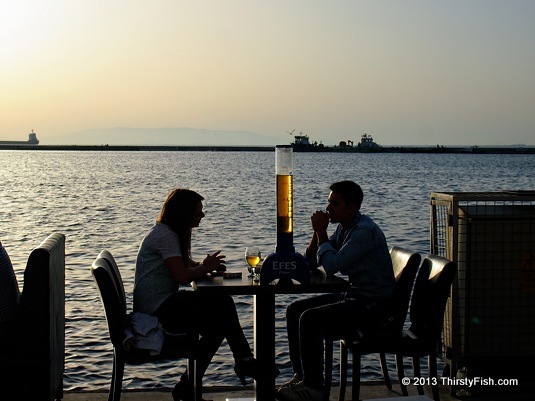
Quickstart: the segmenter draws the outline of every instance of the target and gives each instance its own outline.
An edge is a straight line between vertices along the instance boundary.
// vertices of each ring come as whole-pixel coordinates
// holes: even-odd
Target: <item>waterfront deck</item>
[[[533,387],[526,388],[514,387],[494,387],[477,391],[472,394],[467,393],[460,395],[456,398],[451,396],[448,387],[440,386],[440,396],[442,401],[462,400],[471,401],[525,401],[533,399]],[[432,400],[431,387],[425,387],[425,394],[428,398],[418,397],[416,387],[409,387],[409,397],[402,397],[398,383],[393,383],[393,390],[389,391],[381,381],[371,383],[363,383],[361,387],[361,400],[384,399],[393,399],[397,398],[401,401]],[[244,389],[240,387],[205,387],[202,397],[215,401],[225,401],[232,399],[236,401],[253,400],[253,389],[251,385]],[[121,401],[172,401],[171,389],[166,390],[146,391],[123,391]],[[108,396],[107,392],[65,392],[64,401],[106,401]],[[330,400],[338,400],[338,386],[332,388]],[[347,389],[346,398],[350,396],[350,388]]]

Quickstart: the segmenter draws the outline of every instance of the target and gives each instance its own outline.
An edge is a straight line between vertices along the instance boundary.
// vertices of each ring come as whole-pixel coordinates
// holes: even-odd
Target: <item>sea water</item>
[[[66,390],[106,390],[111,376],[112,350],[98,292],[88,269],[100,251],[107,248],[114,255],[120,268],[131,309],[135,258],[141,239],[152,225],[168,192],[175,187],[187,187],[203,194],[206,216],[193,234],[192,254],[200,260],[208,253],[220,250],[227,255],[229,269],[247,272],[244,251],[247,246],[260,246],[265,256],[273,251],[276,244],[275,152],[143,152],[35,151],[0,151],[0,238],[11,257],[21,289],[23,284],[23,273],[29,253],[51,232],[60,232],[66,234],[66,346],[64,386]],[[535,190],[535,155],[296,153],[294,167],[294,243],[297,251],[303,252],[311,236],[309,217],[314,210],[325,209],[330,183],[347,179],[357,181],[365,191],[362,212],[372,217],[384,231],[390,246],[398,245],[424,253],[429,252],[429,200],[431,192],[472,191]],[[184,360],[125,369],[124,389],[171,388],[185,368]],[[287,350],[284,314],[287,304],[298,296],[277,296],[276,337],[277,364],[281,371],[278,382],[286,381],[292,374]],[[205,385],[237,385],[230,350],[225,342],[215,357],[205,377]],[[245,334],[253,346],[252,296],[235,296],[235,300]],[[382,376],[372,354],[363,361],[363,380],[379,380]],[[394,361],[389,359],[391,375],[395,377]]]

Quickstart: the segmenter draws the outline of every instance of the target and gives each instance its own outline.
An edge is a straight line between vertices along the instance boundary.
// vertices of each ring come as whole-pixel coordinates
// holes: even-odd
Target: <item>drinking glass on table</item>
[[[248,277],[255,277],[255,270],[256,266],[260,263],[261,259],[261,252],[259,248],[257,247],[247,247],[245,251],[245,256],[246,262],[247,260],[249,274]]]

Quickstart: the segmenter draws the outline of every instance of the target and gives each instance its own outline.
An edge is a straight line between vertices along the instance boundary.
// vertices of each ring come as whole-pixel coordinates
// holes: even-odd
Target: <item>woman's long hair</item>
[[[178,188],[171,191],[164,202],[160,214],[155,222],[168,225],[179,236],[179,243],[182,255],[186,262],[187,267],[193,262],[191,258],[191,235],[192,229],[191,224],[198,205],[204,198],[199,194],[192,190]]]

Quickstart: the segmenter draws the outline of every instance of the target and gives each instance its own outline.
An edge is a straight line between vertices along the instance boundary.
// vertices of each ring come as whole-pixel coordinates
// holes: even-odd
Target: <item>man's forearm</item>
[[[329,238],[326,231],[319,231],[315,233],[316,241],[316,246],[318,246],[325,242],[329,240]]]
[[[326,232],[327,231],[322,231],[318,232],[314,232],[314,233],[306,250],[306,256],[308,259],[315,258],[320,244],[329,240],[328,236]]]
[[[318,243],[316,233],[314,233],[306,250],[305,254],[307,259],[315,259],[318,248]]]

